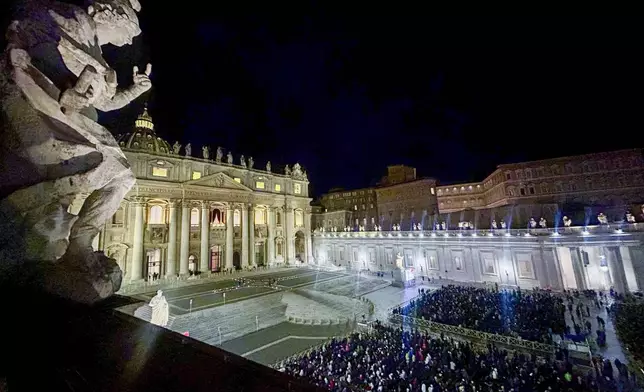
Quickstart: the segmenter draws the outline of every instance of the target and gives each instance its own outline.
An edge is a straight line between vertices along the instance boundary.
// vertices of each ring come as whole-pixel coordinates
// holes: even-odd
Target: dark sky
[[[273,2],[259,10],[243,2],[187,4],[182,10],[177,2],[143,1],[141,17],[143,33],[133,47],[106,51],[106,56],[120,73],[122,83],[127,83],[133,62],[143,68],[148,61],[153,64],[153,90],[147,98],[159,135],[171,141],[191,142],[198,153],[202,144],[232,149],[237,162],[239,154],[252,155],[260,167],[269,158],[275,167],[298,162],[308,170],[315,196],[333,187],[353,188],[371,185],[383,175],[388,164],[402,163],[416,166],[420,176],[434,177],[443,183],[482,180],[497,164],[589,152],[641,146],[644,68],[638,18],[621,17],[434,17],[420,9],[401,19],[364,10],[331,9],[319,2],[299,2],[287,7]],[[103,120],[116,132],[128,126],[140,108],[141,103],[118,116],[103,116]],[[390,15],[401,14],[394,3],[389,3]]]

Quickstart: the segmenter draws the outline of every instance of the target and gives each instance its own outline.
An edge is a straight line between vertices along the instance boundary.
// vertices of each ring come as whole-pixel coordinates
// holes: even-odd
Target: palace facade
[[[308,195],[308,179],[305,171],[296,163],[292,169],[287,165],[284,173],[272,172],[270,162],[262,169],[255,168],[253,158],[234,160],[230,151],[226,154],[220,149],[213,153],[206,147],[202,147],[201,157],[193,157],[190,143],[183,148],[177,143],[172,146],[155,134],[153,121],[146,109],[138,119],[133,132],[121,135],[117,139],[138,180],[110,222],[106,224],[95,241],[95,247],[116,260],[123,271],[125,285],[153,279],[169,279],[230,269],[281,263],[307,263],[312,256],[310,199]],[[83,199],[79,198],[70,208],[74,212],[82,206]]]
[[[417,179],[415,169],[400,165],[388,167],[388,173],[378,186],[354,190],[334,190],[322,196],[319,201],[323,211],[315,216],[315,227],[328,231],[335,227],[341,231],[346,225],[357,231],[362,225],[367,231],[377,225],[388,231],[395,225],[400,225],[402,230],[412,230],[415,224],[427,229],[443,223],[448,228],[456,228],[464,224],[478,228],[491,228],[493,221],[511,228],[528,228],[531,218],[538,222],[544,217],[549,227],[563,226],[563,218],[567,217],[576,225],[591,225],[599,223],[596,216],[602,212],[610,222],[622,221],[628,212],[639,221],[644,221],[642,206],[644,202],[644,161],[641,148],[510,164],[499,165],[496,170],[480,182],[443,185],[431,178]],[[346,211],[347,219],[340,223],[338,211]]]

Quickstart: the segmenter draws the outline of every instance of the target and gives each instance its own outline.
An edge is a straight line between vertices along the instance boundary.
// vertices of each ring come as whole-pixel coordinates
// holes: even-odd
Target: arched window
[[[224,222],[223,218],[222,213],[219,209],[213,209],[211,213],[211,224],[214,225],[222,225]]]
[[[194,207],[191,211],[190,216],[190,225],[193,226],[199,226],[200,216],[200,214],[199,209],[195,208]]]
[[[162,206],[158,205],[155,205],[150,207],[149,211],[148,224],[164,224],[164,210]]]
[[[236,226],[240,226],[241,219],[240,216],[240,211],[236,209],[235,211],[234,209],[234,225]]]
[[[296,210],[295,213],[295,226],[303,226],[303,212],[300,210]]]

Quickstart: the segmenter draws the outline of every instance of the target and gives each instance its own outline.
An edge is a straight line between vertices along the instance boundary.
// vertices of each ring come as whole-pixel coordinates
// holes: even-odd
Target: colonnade
[[[255,249],[255,213],[259,206],[246,203],[215,203],[207,201],[181,200],[172,199],[165,206],[167,229],[167,253],[165,259],[165,277],[188,276],[190,272],[190,255],[196,253],[190,248],[191,228],[195,226],[191,219],[194,208],[199,208],[199,262],[197,268],[201,273],[208,272],[211,255],[211,231],[213,227],[210,221],[212,207],[226,211],[224,216],[225,234],[223,262],[221,268],[234,269],[234,251],[240,251],[240,263],[242,268],[257,265]],[[268,206],[262,207],[266,214],[264,221],[266,226],[266,263],[271,264],[277,261],[294,261],[296,256],[295,243],[295,223],[294,210],[291,206],[281,207]],[[144,278],[144,265],[146,210],[149,206],[144,198],[135,197],[130,199],[130,207],[133,211],[133,222],[131,256],[131,264],[127,273],[129,281],[138,281]],[[312,254],[310,209],[303,213],[303,224],[305,244],[303,260],[308,261]],[[235,249],[235,210],[239,210],[241,239],[240,249]],[[275,242],[280,243],[279,252]],[[285,213],[277,219],[283,210]]]

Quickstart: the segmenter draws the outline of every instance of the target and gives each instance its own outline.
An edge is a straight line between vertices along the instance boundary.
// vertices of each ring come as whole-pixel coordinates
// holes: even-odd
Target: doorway
[[[151,249],[146,252],[147,266],[147,281],[153,281],[159,279],[161,276],[161,249]]]
[[[241,269],[240,254],[237,250],[233,254],[233,265],[236,270],[237,270]]]
[[[210,270],[213,272],[217,272],[221,271],[222,252],[222,246],[218,245],[214,245],[216,246],[211,247],[210,254]]]

